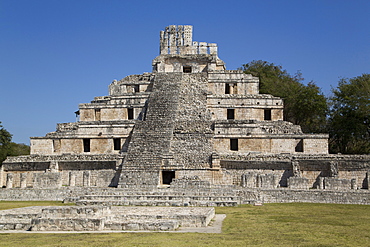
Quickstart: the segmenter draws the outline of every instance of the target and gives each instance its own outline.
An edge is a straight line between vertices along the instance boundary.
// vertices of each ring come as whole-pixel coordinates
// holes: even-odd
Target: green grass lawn
[[[223,233],[219,234],[187,233],[113,233],[91,234],[87,233],[77,234],[55,234],[33,233],[12,234],[8,233],[0,234],[0,246],[104,246],[169,246],[173,247],[182,246],[370,246],[370,206],[366,205],[311,204],[307,203],[293,203],[289,204],[267,204],[260,206],[243,205],[238,207],[224,207],[216,208],[216,212],[228,215],[223,224]],[[58,202],[0,202],[0,209],[10,208],[12,204],[16,207],[35,205],[64,205]]]

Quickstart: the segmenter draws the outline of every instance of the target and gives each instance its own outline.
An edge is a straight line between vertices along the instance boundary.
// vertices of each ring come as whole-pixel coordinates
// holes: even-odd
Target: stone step
[[[84,196],[87,196],[130,196],[146,196],[150,195],[161,196],[190,196],[194,197],[199,196],[222,197],[236,197],[240,190],[232,190],[234,189],[226,190],[225,188],[217,189],[209,188],[211,189],[204,189],[196,191],[183,190],[181,191],[178,190],[174,191],[167,188],[161,189],[154,191],[142,191],[134,190],[116,189],[117,188],[109,190],[100,190],[95,193],[91,193]]]
[[[139,230],[160,231],[173,231],[179,228],[179,222],[175,220],[160,220],[140,221],[136,220],[134,221],[124,221],[126,222],[109,221],[105,222],[104,226],[104,230],[126,230],[135,231]]]
[[[28,207],[12,209],[5,210],[1,210],[0,213],[0,230],[29,230],[31,226],[31,223],[32,219],[38,217],[42,209],[43,208],[39,206],[35,206],[33,207]]]
[[[26,213],[22,214],[12,213],[10,214],[0,214],[0,221],[14,220],[18,220],[20,221],[25,220],[29,220],[37,216],[39,214],[28,214]]]
[[[203,227],[207,226],[210,220],[214,217],[215,211],[214,207],[201,207],[203,208],[195,207],[111,207],[111,212],[114,218],[109,219],[113,221],[134,220],[141,220],[145,221],[152,220],[175,220],[180,222],[181,226],[188,227]]]
[[[0,230],[24,230],[28,231],[31,227],[32,226],[31,221],[32,220],[22,221],[16,221],[12,222],[2,221],[1,219],[0,224]]]
[[[160,195],[148,195],[139,194],[135,195],[86,195],[81,197],[80,199],[83,200],[108,200],[106,201],[113,200],[153,200],[176,201],[212,201],[237,201],[241,199],[241,197],[237,196],[209,196],[205,195],[203,196],[197,195],[199,196],[178,195],[174,194]]]
[[[148,100],[148,104],[145,121],[137,122],[135,125],[127,155],[122,167],[122,171],[129,170],[132,172],[139,172],[132,169],[133,168],[158,168],[162,163],[162,154],[168,152],[173,131],[173,118],[176,114],[178,99],[179,83],[175,82],[180,80],[183,75],[179,74],[175,76],[171,76],[171,83],[166,83],[168,76],[159,75],[157,76],[153,86],[153,91]],[[125,177],[121,174],[119,181],[119,187],[152,187],[154,182],[142,183],[142,181],[131,181],[129,177]],[[151,175],[147,175],[150,181]],[[131,174],[130,176],[136,177]]]
[[[67,206],[69,207],[50,207],[43,209],[39,215],[43,218],[73,218],[77,216],[81,218],[102,216],[106,215],[110,213],[110,209],[106,207],[101,206],[87,207],[71,206]]]
[[[189,201],[183,202],[185,201],[171,200],[78,200],[75,205],[83,206],[81,205],[88,206],[98,205],[111,206],[163,206],[170,207],[168,206],[175,207],[190,206],[194,207],[196,206],[207,207],[216,207],[229,206],[231,207],[236,206],[240,203],[237,201]]]
[[[188,227],[203,227],[207,226],[215,215],[215,209],[211,207],[204,208],[196,207],[123,207],[103,206],[101,202],[98,206],[54,206],[38,208],[26,209],[26,211],[40,211],[33,219],[23,219],[19,216],[14,219],[9,219],[0,221],[0,230],[15,230],[48,231],[84,231],[127,230],[143,230],[160,231],[177,230],[179,226]],[[22,214],[18,209],[12,209],[5,212],[0,211],[4,215],[8,213],[13,215],[17,213]]]
[[[76,218],[78,217],[70,218],[36,218],[32,220],[32,224],[31,231],[100,231],[104,230],[104,218],[92,218],[94,217],[86,218]]]

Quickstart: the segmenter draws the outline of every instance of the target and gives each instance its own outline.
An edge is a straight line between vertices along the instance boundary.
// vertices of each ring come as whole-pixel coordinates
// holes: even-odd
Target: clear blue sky
[[[56,123],[76,121],[74,113],[78,108],[78,104],[89,102],[96,96],[108,95],[108,85],[115,79],[120,79],[131,74],[138,74],[151,71],[151,62],[159,53],[159,31],[170,25],[180,25],[185,24],[194,26],[194,40],[219,43],[219,57],[226,62],[227,69],[235,69],[253,60],[264,60],[280,65],[292,75],[300,69],[306,82],[315,81],[325,94],[329,94],[331,86],[336,87],[339,77],[349,78],[370,72],[370,0],[259,0],[167,1],[83,0],[0,0],[0,120],[5,128],[12,133],[14,142],[29,144],[29,136],[43,136],[47,133],[55,130]]]

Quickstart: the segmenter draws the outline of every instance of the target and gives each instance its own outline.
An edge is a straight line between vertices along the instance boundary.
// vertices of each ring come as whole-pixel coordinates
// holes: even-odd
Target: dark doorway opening
[[[134,119],[134,109],[133,108],[129,108],[127,109],[128,113],[128,119]]]
[[[295,148],[295,152],[304,152],[304,150],[303,139],[300,139]]]
[[[113,139],[114,145],[114,150],[121,150],[121,139],[119,138],[115,138]]]
[[[235,119],[235,109],[227,109],[227,119]]]
[[[230,94],[230,84],[226,83],[225,86],[225,94]]]
[[[192,67],[190,66],[184,66],[183,68],[183,72],[186,73],[191,73],[192,71]]]
[[[165,184],[170,185],[170,184],[175,177],[175,171],[162,171],[162,184]]]
[[[238,151],[238,139],[230,139],[230,150],[234,151]]]
[[[84,152],[90,152],[90,139],[83,139],[83,142]]]
[[[271,109],[265,109],[264,112],[264,120],[271,120],[272,119],[271,116]]]

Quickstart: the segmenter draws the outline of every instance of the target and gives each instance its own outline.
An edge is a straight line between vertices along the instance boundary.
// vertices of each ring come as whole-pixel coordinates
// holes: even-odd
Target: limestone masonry
[[[225,64],[218,56],[218,46],[214,43],[192,41],[192,26],[170,25],[160,32],[160,55],[152,61],[152,72],[139,75],[130,75],[118,81],[114,80],[109,86],[109,96],[95,97],[93,101],[79,105],[79,122],[58,124],[56,131],[41,137],[31,137],[31,156],[7,157],[0,169],[1,200],[34,200],[54,198],[59,200],[76,201],[78,205],[135,205],[196,206],[235,205],[240,203],[301,201],[370,204],[369,181],[370,155],[328,155],[328,134],[304,134],[300,127],[283,120],[283,100],[278,97],[259,93],[259,79],[238,70],[226,70]]]

